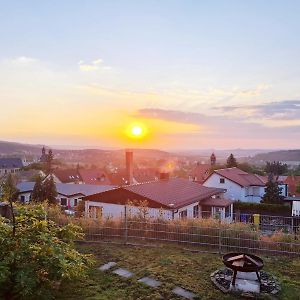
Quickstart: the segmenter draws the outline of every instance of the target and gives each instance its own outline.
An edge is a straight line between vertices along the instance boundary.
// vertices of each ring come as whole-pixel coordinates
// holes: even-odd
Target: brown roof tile
[[[188,205],[196,201],[200,201],[217,194],[224,192],[224,190],[216,188],[211,188],[203,186],[198,183],[192,182],[186,179],[180,178],[171,178],[167,180],[160,180],[152,182],[138,184],[122,187],[125,189],[140,195],[144,196],[144,197],[168,206],[175,208],[179,208],[183,206]]]
[[[232,167],[234,168],[230,168],[215,170],[214,172],[219,175],[228,179],[234,182],[243,187],[252,186],[265,186],[265,180],[259,176],[255,174],[250,174],[244,171],[243,171],[236,167]]]

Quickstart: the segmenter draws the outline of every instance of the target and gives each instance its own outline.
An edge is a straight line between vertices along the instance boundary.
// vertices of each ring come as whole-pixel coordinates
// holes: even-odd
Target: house
[[[294,217],[300,217],[300,196],[291,196],[287,197],[283,200],[287,203],[290,203],[291,209],[291,215]]]
[[[51,174],[53,178],[55,183],[75,184],[83,184],[83,181],[80,174],[79,175],[78,169],[55,169]]]
[[[53,170],[52,175],[53,178],[56,183],[77,184],[82,184],[103,185],[111,185],[112,183],[109,177],[106,172],[101,169],[85,169],[77,168],[75,169],[57,169]]]
[[[125,206],[136,212],[139,204],[147,202],[147,212],[150,217],[156,217],[161,216],[166,219],[191,218],[202,218],[203,209],[208,210],[208,216],[218,214],[223,219],[227,218],[230,219],[232,215],[232,201],[223,198],[224,189],[206,187],[194,182],[181,178],[169,178],[167,173],[162,173],[160,180],[144,183],[127,185],[111,190],[84,197],[85,205],[85,210],[86,216],[93,217],[119,217],[125,214]],[[137,206],[133,205],[135,202]]]
[[[291,197],[292,196],[300,197],[300,193],[296,191],[298,186],[300,185],[300,176],[286,176],[284,183],[288,185],[288,193]]]
[[[105,186],[101,185],[74,184],[56,183],[57,194],[58,192],[57,198],[58,204],[67,209],[73,209],[76,207],[83,197],[113,189],[115,187],[109,185]],[[17,187],[19,190],[19,199],[22,203],[26,203],[30,202],[32,193],[35,183],[36,182],[22,182],[17,185]]]
[[[211,172],[212,168],[212,167],[216,165],[216,156],[213,152],[210,157],[210,164],[208,164],[197,162],[197,164],[194,169],[193,169],[189,175],[189,180],[197,182],[202,184],[209,176]]]
[[[246,202],[260,202],[261,199],[265,192],[266,179],[254,174],[250,174],[239,169],[235,167],[231,168],[228,168],[216,170],[204,181],[203,185],[207,187],[213,187],[226,189],[225,197],[232,200],[238,200]]]
[[[132,183],[136,184],[146,182],[155,181],[159,179],[159,170],[155,168],[143,168],[137,169],[139,168],[134,168],[132,171]],[[111,184],[119,186],[128,185],[129,183],[128,171],[124,168],[125,169],[120,169],[116,172],[114,173],[108,174]]]
[[[0,158],[0,177],[11,173],[12,174],[19,172],[20,170],[23,166],[23,162],[21,158]]]
[[[80,176],[82,181],[84,184],[101,185],[110,185],[112,184],[110,179],[105,171],[101,169],[78,169],[79,176]]]
[[[210,164],[202,164],[198,162],[194,169],[191,172],[189,176],[189,180],[197,182],[202,184],[205,180],[210,174],[211,166]]]
[[[142,183],[146,182],[155,181],[159,179],[159,175],[160,173],[158,169],[156,168],[138,168],[134,167],[133,160],[133,152],[129,150],[126,150],[125,155],[125,160],[126,166],[127,167],[118,169],[117,171],[112,173],[108,175],[110,180],[111,184],[119,186],[122,186],[132,184]]]

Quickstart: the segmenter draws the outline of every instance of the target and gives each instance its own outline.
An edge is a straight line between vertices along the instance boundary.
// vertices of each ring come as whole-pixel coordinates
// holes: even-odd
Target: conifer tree
[[[51,204],[57,204],[57,199],[56,201],[57,193],[56,186],[52,175],[50,175],[50,177],[44,181],[43,186],[43,187],[45,194],[45,200],[49,200],[47,201]]]
[[[46,163],[47,163],[46,168],[46,173],[49,174],[51,173],[52,169],[52,165],[54,157],[52,150],[50,149],[48,153]]]
[[[282,189],[282,188],[279,187],[277,182],[274,180],[273,175],[274,174],[269,174],[268,182],[267,182],[264,196],[263,197],[261,202],[263,203],[272,204],[281,204],[283,203],[283,199],[284,197],[280,194]]]
[[[237,163],[236,159],[232,153],[231,153],[227,160],[227,162],[226,167],[228,168],[237,167],[238,164]]]
[[[32,200],[37,202],[41,202],[45,201],[46,197],[45,198],[45,193],[43,181],[41,176],[38,176],[35,183],[32,194]]]

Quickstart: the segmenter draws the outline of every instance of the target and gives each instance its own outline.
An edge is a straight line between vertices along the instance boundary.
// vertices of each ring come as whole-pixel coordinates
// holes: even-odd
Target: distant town
[[[37,182],[42,183],[50,179],[54,182],[56,191],[55,200],[66,214],[83,214],[94,218],[99,217],[117,217],[121,216],[128,201],[146,201],[153,215],[157,214],[159,209],[163,209],[167,219],[182,218],[200,218],[204,214],[213,216],[217,214],[223,219],[232,220],[234,213],[241,210],[245,213],[256,213],[273,214],[274,211],[262,210],[259,204],[264,203],[282,205],[282,209],[276,210],[276,215],[289,216],[300,216],[300,150],[263,153],[257,153],[253,156],[237,157],[231,152],[227,157],[217,155],[218,151],[213,151],[208,155],[195,155],[179,154],[156,150],[143,149],[105,150],[53,150],[45,146],[41,147],[18,144],[6,143],[6,148],[1,155],[0,162],[0,173],[2,183],[10,175],[14,178],[18,191],[18,200],[22,203],[29,203],[35,200]],[[268,185],[271,181],[278,189],[277,195],[268,195]],[[239,202],[258,204],[250,210]],[[80,206],[81,212],[77,211]]]

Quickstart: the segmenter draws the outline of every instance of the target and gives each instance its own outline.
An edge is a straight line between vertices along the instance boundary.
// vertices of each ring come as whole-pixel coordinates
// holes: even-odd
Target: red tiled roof
[[[192,171],[190,175],[191,175],[194,181],[196,181],[201,182],[201,183],[205,181],[205,179],[209,176],[211,165],[209,164],[197,164],[197,165]]]
[[[297,193],[296,190],[297,187],[300,183],[300,176],[287,176],[287,177],[284,182],[284,183],[288,185],[288,190],[289,194],[297,196],[300,196],[300,193]]]
[[[159,171],[153,168],[147,168],[145,169],[134,169],[133,172],[133,177],[136,182],[141,183],[145,182],[154,181],[158,179],[159,177]],[[126,185],[128,181],[126,169],[119,169],[117,173],[112,173],[108,175],[111,182],[111,184],[121,186]]]
[[[79,171],[78,171],[82,179],[82,180],[85,184],[100,185],[110,185],[111,183],[105,171],[104,171],[100,169],[88,169],[90,170],[83,169],[79,169]]]
[[[211,206],[215,206],[226,207],[234,203],[234,201],[226,199],[220,198],[208,198],[201,202],[201,205]]]
[[[179,208],[183,206],[188,205],[196,201],[201,201],[207,198],[221,193],[225,190],[216,188],[211,188],[203,186],[198,183],[192,182],[186,179],[180,178],[171,178],[167,180],[160,180],[152,182],[137,184],[133,185],[125,186],[123,188],[134,193],[141,195],[144,197],[167,206],[174,208]]]
[[[252,186],[265,186],[265,180],[259,176],[255,174],[250,174],[244,171],[243,171],[236,167],[232,167],[234,168],[230,168],[215,170],[214,172],[219,175],[232,181],[243,187]]]
[[[78,169],[67,169],[63,170],[61,169],[57,169],[53,171],[53,174],[63,183],[70,183],[78,181],[82,181],[82,179],[80,175],[77,170]]]

